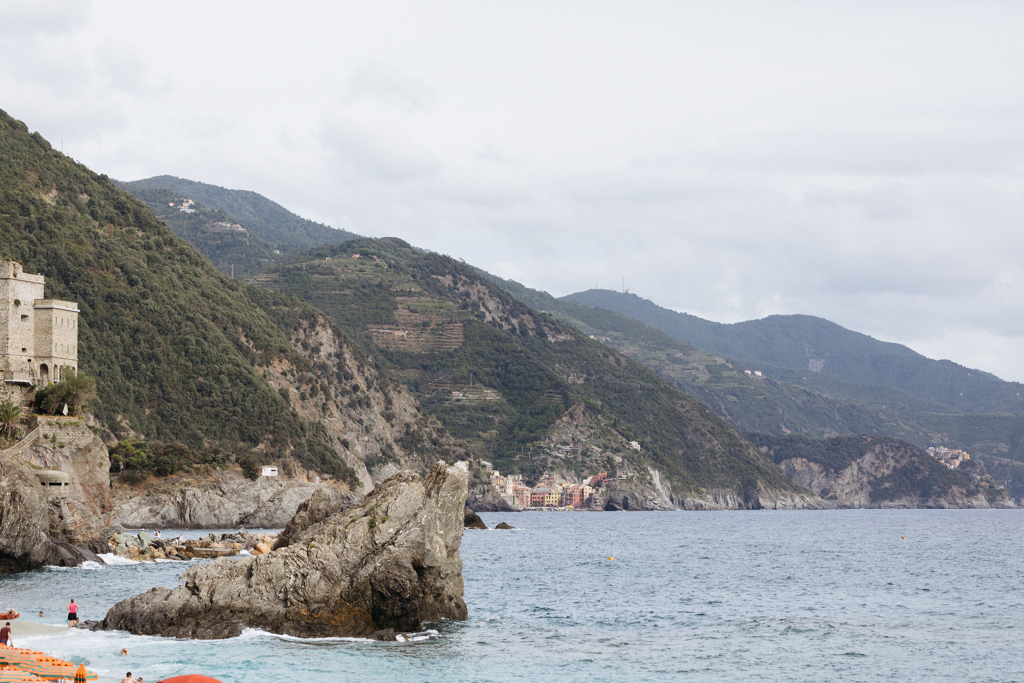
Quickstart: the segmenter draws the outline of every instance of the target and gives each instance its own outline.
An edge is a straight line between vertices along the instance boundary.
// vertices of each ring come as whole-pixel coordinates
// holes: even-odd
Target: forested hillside
[[[400,241],[363,239],[296,255],[290,263],[256,277],[253,282],[265,288],[294,293],[327,313],[347,333],[365,345],[408,385],[428,412],[475,453],[494,461],[497,467],[535,474],[551,466],[579,472],[603,469],[648,479],[653,467],[680,494],[718,487],[749,496],[760,490],[793,491],[793,485],[733,429],[702,404],[690,398],[652,372],[547,315],[540,314],[480,276],[476,270],[449,258],[419,251]],[[629,441],[638,441],[641,451],[629,448]]]
[[[251,276],[281,261],[280,251],[245,227],[236,219],[222,210],[209,207],[199,202],[186,206],[187,198],[180,193],[164,189],[136,189],[134,195],[148,206],[157,218],[165,222],[177,235],[194,246],[213,263],[218,270],[239,279]]]
[[[666,309],[635,295],[603,290],[588,290],[564,298],[586,305],[610,310],[637,320],[662,331],[674,339],[738,362],[748,368],[756,367],[770,372],[774,377],[836,397],[860,400],[878,393],[878,387],[892,387],[922,400],[964,412],[1024,415],[1024,384],[1001,381],[989,373],[964,367],[950,361],[929,359],[902,345],[880,341],[816,317],[801,315],[780,315],[733,324],[722,324]]]
[[[273,249],[286,252],[329,244],[338,244],[357,237],[347,230],[341,230],[298,216],[279,204],[249,190],[227,188],[168,175],[160,175],[143,180],[118,181],[119,185],[147,203],[157,204],[162,203],[170,196],[193,200],[209,208],[221,210],[234,221],[241,223],[253,236],[269,245]]]
[[[0,111],[0,257],[21,261],[26,271],[46,275],[46,296],[76,301],[80,307],[79,357],[81,370],[97,379],[98,395],[92,406],[101,425],[115,437],[136,436],[183,443],[196,451],[221,450],[234,457],[256,457],[271,461],[295,458],[306,467],[354,481],[359,462],[343,442],[346,432],[367,431],[381,437],[369,452],[399,455],[392,442],[368,426],[383,403],[402,403],[390,390],[391,384],[365,353],[312,309],[294,298],[252,289],[217,272],[205,257],[176,236],[142,203],[104,177],[60,154],[23,124]],[[419,418],[408,411],[392,415],[391,428],[399,432]]]

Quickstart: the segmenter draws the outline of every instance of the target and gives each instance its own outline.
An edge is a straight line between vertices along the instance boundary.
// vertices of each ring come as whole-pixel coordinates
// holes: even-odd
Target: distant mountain
[[[871,434],[904,439],[921,447],[941,445],[963,448],[980,457],[999,482],[1010,490],[1017,499],[1024,494],[1024,416],[965,413],[945,405],[925,401],[891,386],[856,384],[831,376],[817,376],[821,385],[826,379],[839,396],[776,378],[785,372],[764,363],[740,363],[675,340],[662,331],[615,312],[578,303],[570,298],[556,299],[545,292],[529,289],[518,283],[483,274],[517,298],[568,323],[619,352],[643,363],[710,407],[742,431],[777,435],[794,434],[812,437]],[[757,376],[750,367],[768,370]]]
[[[325,244],[336,244],[358,237],[352,233],[314,222],[296,215],[278,204],[252,191],[232,190],[208,184],[165,175],[136,181],[115,181],[117,185],[144,202],[181,237],[196,246],[222,272],[234,272],[236,277],[248,277],[278,262],[282,254]],[[192,200],[195,204],[183,207],[183,200]]]
[[[738,362],[748,368],[767,370],[774,377],[837,397],[861,401],[865,395],[861,387],[891,387],[924,401],[971,413],[1024,415],[1024,384],[1002,381],[990,373],[965,367],[947,360],[932,360],[902,345],[877,340],[817,317],[802,315],[774,315],[763,319],[731,324],[717,323],[667,309],[634,295],[605,290],[587,290],[563,298],[586,305],[606,309],[634,319],[660,330],[674,339]]]

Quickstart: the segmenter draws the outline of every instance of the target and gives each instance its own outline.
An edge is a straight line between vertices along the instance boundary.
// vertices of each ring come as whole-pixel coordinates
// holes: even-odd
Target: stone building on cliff
[[[45,276],[23,272],[21,263],[0,260],[0,372],[6,385],[34,385],[41,387],[64,378],[70,370],[78,370],[78,305],[74,302],[44,298]]]

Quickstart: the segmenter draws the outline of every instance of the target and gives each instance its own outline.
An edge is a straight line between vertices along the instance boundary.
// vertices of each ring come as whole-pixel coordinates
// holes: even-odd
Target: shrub
[[[52,415],[61,414],[66,404],[69,415],[79,415],[88,408],[88,401],[96,397],[96,381],[84,373],[71,371],[66,379],[38,390],[35,395],[35,406],[40,413]]]

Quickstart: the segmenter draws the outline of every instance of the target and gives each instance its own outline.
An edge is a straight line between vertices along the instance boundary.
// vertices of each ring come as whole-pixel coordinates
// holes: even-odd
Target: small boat
[[[16,619],[21,615],[15,609],[9,609],[5,612],[0,613],[0,620],[11,620]]]

